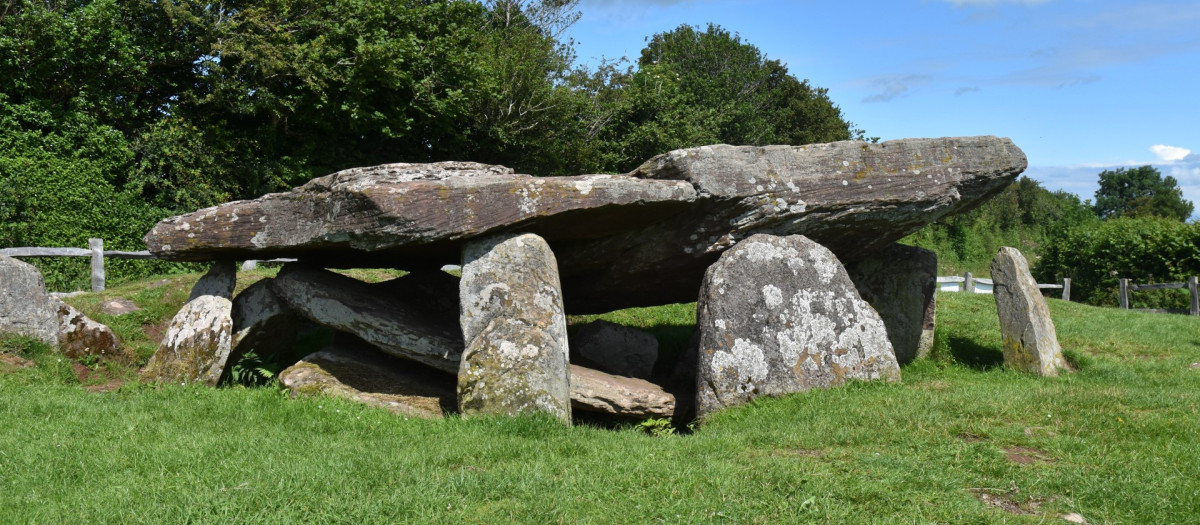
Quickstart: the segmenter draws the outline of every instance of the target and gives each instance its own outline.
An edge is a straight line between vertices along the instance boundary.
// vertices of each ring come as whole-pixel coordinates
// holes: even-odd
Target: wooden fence
[[[970,293],[993,293],[994,282],[990,279],[974,277],[971,272],[966,272],[961,276],[937,276],[938,290],[945,292],[955,292],[964,291]],[[1062,300],[1070,301],[1071,278],[1065,278],[1062,284],[1038,284],[1038,289],[1062,289]]]
[[[91,257],[91,283],[92,291],[96,292],[105,290],[105,274],[104,261],[105,257],[136,259],[155,259],[156,257],[148,251],[104,251],[103,246],[103,240],[98,238],[89,238],[88,249],[78,248],[58,248],[24,247],[0,249],[0,255],[15,257]]]
[[[1155,283],[1139,285],[1132,285],[1129,279],[1119,279],[1119,302],[1122,309],[1130,309],[1129,292],[1162,289],[1177,289],[1188,288],[1191,295],[1190,309],[1186,313],[1195,316],[1200,316],[1200,294],[1197,276],[1191,276],[1187,282],[1165,283]],[[1169,313],[1185,313],[1181,310],[1140,309],[1146,311]]]
[[[158,259],[150,251],[131,251],[103,250],[103,240],[98,238],[89,238],[89,248],[72,248],[20,247],[0,249],[0,255],[23,258],[28,257],[91,257],[91,287],[93,292],[105,291],[105,278],[104,259],[107,257],[133,259]],[[242,270],[251,270],[256,268],[258,262],[293,262],[297,259],[282,258],[266,260],[248,260],[243,262]]]

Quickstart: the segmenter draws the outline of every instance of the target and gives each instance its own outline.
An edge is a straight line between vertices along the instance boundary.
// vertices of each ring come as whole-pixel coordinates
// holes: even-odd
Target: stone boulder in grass
[[[126,357],[118,339],[109,327],[93,320],[60,299],[47,293],[42,275],[36,267],[22,261],[6,256],[0,256],[0,333],[18,334],[42,341],[68,357],[79,358],[86,356],[122,359]]]
[[[991,273],[994,284],[993,293],[1000,322],[1005,366],[1044,376],[1056,376],[1062,371],[1070,369],[1061,352],[1054,325],[1044,298],[1029,270],[1028,263],[1019,250],[1011,247],[1001,247],[991,265]]]
[[[851,380],[900,380],[899,368],[882,320],[871,306],[861,298],[839,260],[829,250],[803,236],[780,237],[756,234],[726,252],[707,272],[697,305],[698,329],[696,416],[701,418],[724,407],[742,404],[761,396],[776,396],[839,385]]]
[[[222,261],[215,264],[195,285],[190,299],[171,320],[163,340],[139,375],[143,381],[178,383],[192,383],[197,382],[215,386],[224,374],[232,349],[233,325],[231,296],[235,286],[236,270],[233,261]]]

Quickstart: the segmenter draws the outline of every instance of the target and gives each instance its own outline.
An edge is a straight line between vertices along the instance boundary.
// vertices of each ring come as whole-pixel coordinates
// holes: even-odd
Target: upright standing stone
[[[900,380],[899,368],[882,320],[866,301],[862,300],[838,259],[827,249],[803,236],[754,235],[731,248],[706,272],[698,303],[699,342],[696,409],[698,417],[766,395],[779,395],[835,386],[850,380]]]
[[[215,387],[223,373],[232,349],[232,335],[233,329],[231,297],[237,273],[233,262],[217,262],[194,286],[190,299],[171,320],[166,336],[139,376],[144,380],[182,383],[201,382]]]
[[[932,348],[935,324],[937,276],[937,254],[931,251],[906,245],[894,244],[877,253],[847,266],[846,270],[861,296],[875,309],[884,322],[898,362],[903,364],[928,355]]]
[[[34,266],[19,260],[6,256],[0,256],[0,332],[24,335],[41,341],[52,346],[57,346],[59,327],[56,305],[46,291],[42,275]]]
[[[569,422],[571,415],[567,333],[556,260],[544,240],[533,234],[508,234],[488,237],[468,243],[464,249],[462,276],[460,283],[461,325],[465,344],[459,369],[458,392],[460,409],[465,414],[491,413],[510,414],[545,412]]]
[[[1045,376],[1057,376],[1060,370],[1070,369],[1062,355],[1055,329],[1045,301],[1032,276],[1027,261],[1018,249],[1010,247],[1002,247],[991,264],[991,270],[994,287],[993,293],[1001,326],[1004,360],[1006,365],[1025,371]]]

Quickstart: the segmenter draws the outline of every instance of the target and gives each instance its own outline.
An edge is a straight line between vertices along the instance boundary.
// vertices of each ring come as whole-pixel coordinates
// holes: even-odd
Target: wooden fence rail
[[[91,286],[93,293],[105,290],[105,274],[104,261],[106,257],[130,259],[158,259],[150,251],[131,251],[103,250],[103,240],[98,238],[89,238],[89,248],[55,247],[17,247],[0,249],[0,255],[15,257],[91,257]],[[256,268],[258,262],[293,262],[297,259],[282,258],[266,260],[248,260],[243,262],[242,270],[251,270]]]
[[[89,238],[88,249],[78,248],[21,247],[0,249],[0,255],[15,257],[91,257],[91,287],[93,292],[103,291],[105,287],[105,272],[104,261],[105,257],[137,259],[155,259],[156,257],[148,251],[104,251],[103,246],[103,240],[98,238]]]
[[[1188,288],[1192,299],[1188,313],[1194,316],[1200,316],[1200,287],[1197,276],[1191,276],[1187,282],[1165,283],[1154,283],[1139,285],[1135,285],[1131,284],[1129,279],[1118,279],[1119,293],[1119,301],[1121,309],[1130,309],[1129,292],[1134,291],[1140,291],[1164,289],[1179,289]],[[1163,311],[1161,310],[1150,310],[1153,311]]]
[[[937,281],[939,291],[963,291],[971,293],[992,293],[994,282],[990,279],[974,277],[971,272],[966,272],[961,276],[938,276]],[[1071,278],[1064,278],[1063,284],[1038,284],[1038,289],[1062,289],[1062,300],[1070,301],[1071,283]],[[961,285],[955,283],[962,283]]]

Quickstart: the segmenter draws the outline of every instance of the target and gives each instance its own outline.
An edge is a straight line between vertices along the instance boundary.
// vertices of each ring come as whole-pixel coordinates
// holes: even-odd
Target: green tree
[[[636,71],[621,75],[609,69],[610,80],[621,86],[621,97],[613,102],[617,109],[599,137],[613,153],[608,156],[618,159],[611,169],[622,171],[631,169],[652,156],[672,149],[717,143],[740,145],[801,144],[862,138],[827,96],[827,91],[796,79],[780,61],[767,59],[759,49],[717,25],[709,24],[705,30],[686,25],[650,38],[638,61]]]
[[[1163,177],[1157,169],[1149,165],[1136,168],[1118,168],[1114,170],[1104,170],[1099,175],[1099,189],[1095,192],[1096,201],[1094,207],[1096,214],[1102,218],[1156,216],[1185,221],[1190,217],[1194,209],[1193,203],[1184,199],[1177,180],[1170,176]]]

